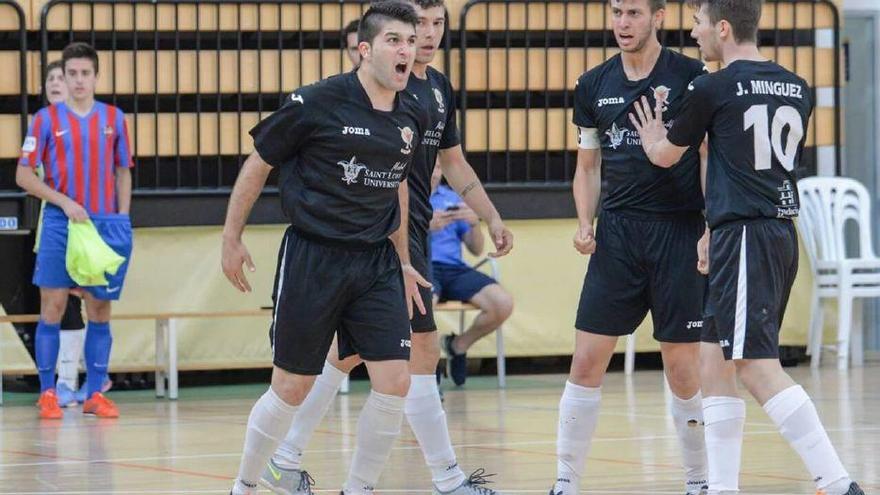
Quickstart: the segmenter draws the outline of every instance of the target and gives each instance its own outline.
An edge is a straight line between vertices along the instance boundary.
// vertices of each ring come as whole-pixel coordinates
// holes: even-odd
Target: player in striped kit
[[[88,319],[85,347],[87,374],[87,393],[82,412],[102,417],[118,417],[116,405],[101,394],[101,387],[106,377],[112,339],[109,325],[111,302],[120,296],[131,250],[131,227],[128,215],[131,197],[131,154],[127,128],[122,110],[95,100],[98,65],[97,51],[85,43],[72,43],[64,49],[62,57],[65,79],[69,94],[66,100],[42,109],[36,114],[23,144],[16,180],[25,191],[47,202],[33,280],[41,291],[41,312],[35,339],[35,354],[41,387],[38,405],[42,419],[59,419],[63,416],[55,391],[54,376],[59,347],[60,322],[65,309],[70,289],[76,285],[66,270],[67,223],[92,221],[105,242],[126,260],[114,276],[107,276],[109,285],[83,287]],[[44,165],[45,176],[42,180],[35,171],[39,163]]]

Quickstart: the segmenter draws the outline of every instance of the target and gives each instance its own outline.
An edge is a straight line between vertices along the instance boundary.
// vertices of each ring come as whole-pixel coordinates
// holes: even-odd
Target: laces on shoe
[[[494,481],[486,479],[490,477],[495,476],[495,474],[486,474],[486,469],[480,468],[471,473],[466,482],[466,483],[474,488],[478,494],[493,495],[497,493],[488,487],[479,486],[491,483]]]
[[[297,490],[307,490],[307,493],[311,494],[312,492],[311,487],[315,486],[316,482],[307,471],[303,470],[301,473],[300,481]]]

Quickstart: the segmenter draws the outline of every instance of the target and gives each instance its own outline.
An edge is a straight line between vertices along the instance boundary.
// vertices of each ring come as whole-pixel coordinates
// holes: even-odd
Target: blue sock
[[[54,388],[55,386],[55,371],[58,358],[60,342],[60,323],[49,324],[40,319],[37,326],[34,347],[36,363],[39,376],[41,393]]]
[[[89,399],[96,392],[100,392],[103,384],[107,376],[108,365],[112,343],[112,336],[110,330],[110,325],[107,321],[101,323],[89,321],[87,328],[84,347],[84,357],[86,361],[86,388],[87,392],[86,399]]]

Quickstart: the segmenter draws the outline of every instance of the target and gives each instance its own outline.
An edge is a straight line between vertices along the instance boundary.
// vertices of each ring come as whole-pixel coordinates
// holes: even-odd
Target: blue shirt
[[[430,235],[432,262],[454,265],[467,265],[463,260],[461,244],[464,236],[471,228],[468,223],[462,220],[458,220],[437,231],[432,231]],[[455,205],[461,204],[462,200],[451,188],[445,185],[440,185],[430,197],[432,208],[436,211],[444,211]]]

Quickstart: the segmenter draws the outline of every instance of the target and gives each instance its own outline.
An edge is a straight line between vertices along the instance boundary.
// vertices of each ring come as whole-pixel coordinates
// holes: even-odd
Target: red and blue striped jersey
[[[28,166],[35,169],[42,163],[44,170],[44,181],[55,190],[71,198],[91,213],[99,214],[118,213],[115,186],[115,167],[134,167],[126,122],[122,111],[114,106],[96,101],[89,113],[80,117],[63,103],[54,104],[40,110],[35,116],[22,146],[20,166]]]

